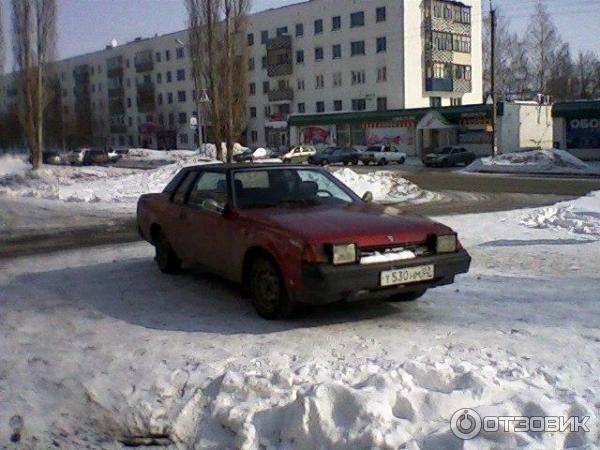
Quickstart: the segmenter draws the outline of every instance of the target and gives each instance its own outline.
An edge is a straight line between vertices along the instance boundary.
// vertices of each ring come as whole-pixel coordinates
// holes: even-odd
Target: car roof
[[[296,169],[315,169],[322,170],[313,166],[300,165],[277,163],[212,163],[210,164],[204,164],[184,167],[187,170],[204,170],[209,169],[212,171],[218,171],[223,172],[241,169],[275,169],[279,168]]]

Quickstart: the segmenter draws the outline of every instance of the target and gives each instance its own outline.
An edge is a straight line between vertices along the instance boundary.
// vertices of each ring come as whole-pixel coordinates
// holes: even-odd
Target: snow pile
[[[0,155],[0,177],[11,175],[16,175],[24,173],[27,170],[31,168],[30,164],[26,162],[26,156],[18,156],[10,154]]]
[[[502,154],[494,158],[490,157],[478,159],[463,170],[467,172],[519,173],[540,174],[568,174],[587,175],[600,174],[596,169],[588,165],[576,157],[565,151],[561,150],[537,150]]]
[[[361,197],[368,191],[372,192],[375,201],[385,203],[409,202],[416,203],[423,203],[440,199],[440,195],[422,189],[397,173],[392,171],[375,171],[364,174],[360,174],[348,168],[344,168],[339,170],[334,171],[333,175],[353,190],[357,195]]]
[[[600,237],[600,191],[596,191],[585,197],[582,197],[573,201],[562,202],[550,207],[547,207],[535,210],[522,218],[521,223],[526,226],[533,228],[549,228],[558,230],[562,229],[573,233]]]
[[[192,163],[206,163],[205,161],[188,157],[183,161],[150,170],[143,170],[123,169],[108,167],[88,167],[84,168],[63,166],[46,167],[36,172],[30,171],[0,177],[0,194],[15,196],[72,202],[85,202],[89,203],[102,202],[130,205],[135,205],[140,195],[155,192],[160,192],[181,168]]]
[[[122,155],[122,160],[132,160],[136,161],[140,160],[149,161],[155,160],[177,162],[185,160],[199,155],[200,152],[188,150],[178,150],[164,151],[148,149],[137,148],[131,149],[126,153]]]

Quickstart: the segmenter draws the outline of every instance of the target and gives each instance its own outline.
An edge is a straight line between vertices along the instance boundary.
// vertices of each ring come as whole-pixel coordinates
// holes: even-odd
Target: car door
[[[186,248],[185,252],[189,255],[188,262],[203,265],[217,272],[223,272],[227,265],[231,239],[228,236],[229,224],[223,213],[229,200],[227,173],[223,171],[215,171],[205,170],[200,173],[189,193],[186,203],[180,218],[181,223],[180,228],[183,235],[181,239]]]

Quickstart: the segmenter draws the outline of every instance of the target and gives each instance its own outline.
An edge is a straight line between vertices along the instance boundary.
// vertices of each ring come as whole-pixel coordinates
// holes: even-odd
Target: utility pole
[[[493,6],[492,0],[490,1],[491,39],[491,48],[490,52],[491,62],[491,85],[492,107],[492,156],[495,157],[498,155],[497,137],[497,101],[495,81],[495,46],[496,42],[495,38],[496,30],[496,11]]]

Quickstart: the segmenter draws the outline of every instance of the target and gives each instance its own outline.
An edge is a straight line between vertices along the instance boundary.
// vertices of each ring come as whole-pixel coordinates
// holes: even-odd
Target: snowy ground
[[[515,152],[502,154],[494,158],[490,157],[481,158],[477,160],[463,170],[468,173],[478,172],[491,173],[508,173],[539,174],[584,175],[600,175],[600,169],[597,165],[585,163],[569,153],[562,150],[534,150],[536,151]]]
[[[454,285],[433,290],[413,304],[361,303],[306,310],[297,321],[269,322],[259,319],[238,289],[212,276],[191,270],[174,277],[160,275],[154,266],[151,248],[143,243],[3,261],[0,270],[0,441],[9,448],[11,435],[34,448],[49,448],[55,443],[65,448],[121,448],[123,444],[161,444],[169,448],[315,449],[382,448],[433,449],[538,448],[599,448],[600,392],[600,274],[600,236],[575,234],[563,228],[531,228],[520,224],[533,210],[439,218],[456,229],[474,259],[470,274],[460,277]],[[490,433],[464,443],[451,435],[448,420],[457,409],[471,407],[486,415],[536,415],[589,416],[590,433]]]

